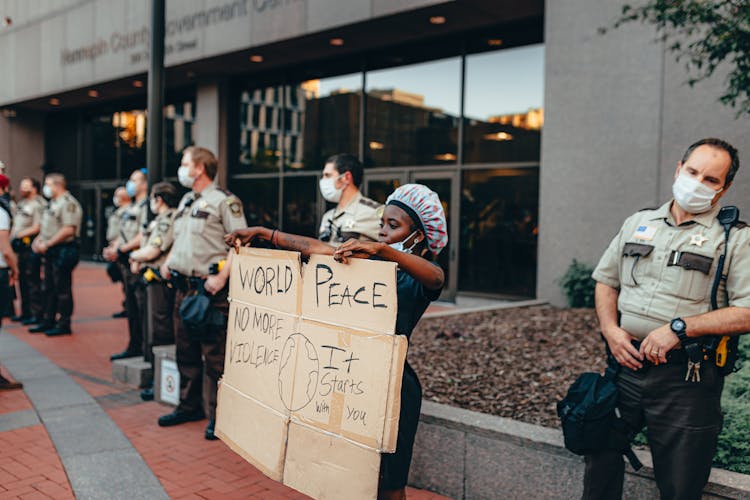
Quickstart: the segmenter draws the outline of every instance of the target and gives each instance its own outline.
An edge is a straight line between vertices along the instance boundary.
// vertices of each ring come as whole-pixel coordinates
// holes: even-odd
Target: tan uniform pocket
[[[640,262],[647,258],[652,253],[654,246],[652,245],[630,242],[624,245],[621,262],[620,279],[621,283],[626,286],[638,286],[640,278],[645,277],[645,267],[649,264]]]
[[[712,279],[711,272],[714,259],[713,257],[690,252],[672,251],[667,262],[668,267],[667,272],[675,286],[674,292],[676,296],[690,300],[702,300],[707,296]]]

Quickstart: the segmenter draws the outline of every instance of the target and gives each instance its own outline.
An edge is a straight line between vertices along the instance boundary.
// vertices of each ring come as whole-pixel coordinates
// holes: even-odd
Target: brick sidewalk
[[[28,333],[26,329],[16,324],[5,323],[5,330],[32,346],[64,370],[97,401],[128,438],[159,480],[169,496],[178,499],[229,499],[238,498],[286,499],[308,498],[268,478],[231,451],[220,441],[209,442],[202,438],[206,421],[190,423],[170,428],[159,428],[156,422],[158,416],[171,411],[170,407],[153,402],[142,403],[135,388],[111,381],[110,354],[121,351],[127,343],[127,327],[125,319],[111,319],[111,314],[119,310],[122,299],[121,288],[110,283],[102,266],[84,263],[77,268],[74,278],[75,313],[72,327],[74,335],[52,338]],[[57,454],[43,426],[35,426],[0,433],[0,498],[72,498],[71,489]],[[30,409],[31,405],[21,391],[0,394],[0,413]],[[25,468],[31,455],[43,464],[44,472],[29,477],[16,463]],[[409,499],[434,500],[447,498],[430,492],[409,488]],[[33,446],[34,454],[25,453],[29,446]],[[6,469],[8,465],[19,474]],[[9,486],[21,489],[11,491]]]

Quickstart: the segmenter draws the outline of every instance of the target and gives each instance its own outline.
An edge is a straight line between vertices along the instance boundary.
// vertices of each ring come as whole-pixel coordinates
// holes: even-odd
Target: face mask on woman
[[[50,199],[53,197],[53,193],[51,188],[50,186],[45,184],[42,191],[45,198]]]
[[[715,196],[723,190],[723,188],[717,191],[703,184],[697,180],[685,174],[680,173],[674,183],[672,189],[674,199],[681,208],[691,214],[699,214],[705,212],[711,208],[712,202]]]
[[[404,240],[388,245],[398,251],[406,253],[411,254],[414,248],[419,242],[415,239],[407,249],[404,244],[411,238],[417,234],[415,230],[408,236]]]
[[[178,180],[180,184],[186,188],[191,189],[195,181],[194,177],[189,176],[189,167],[183,166],[178,167]]]

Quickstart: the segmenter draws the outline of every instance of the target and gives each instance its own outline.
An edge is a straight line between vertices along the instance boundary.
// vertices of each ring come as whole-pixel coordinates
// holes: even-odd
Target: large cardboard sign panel
[[[400,406],[400,392],[407,347],[406,337],[393,334],[397,310],[396,269],[393,263],[356,260],[347,265],[336,263],[329,257],[312,257],[302,273],[299,253],[244,249],[233,260],[230,278],[230,305],[224,377],[219,387],[216,432],[232,449],[269,476],[313,497],[329,499],[376,498],[381,452],[395,452]]]
[[[332,257],[316,255],[311,257],[305,269],[302,298],[302,314],[304,318],[355,329],[383,333],[394,333],[397,310],[396,264],[392,262],[352,259],[349,264],[338,263]]]
[[[347,440],[328,435],[293,422],[289,428],[289,443],[287,449],[287,458],[284,470],[284,484],[317,499],[338,500],[346,500],[376,498],[380,466],[380,455],[377,451],[357,444]]]
[[[275,480],[282,481],[288,428],[288,416],[264,407],[229,384],[225,380],[221,385],[218,395],[217,407],[222,410],[217,412],[216,435],[232,449],[265,474]]]
[[[312,342],[310,349],[315,351],[317,362],[308,368],[317,370],[309,377],[311,384],[297,384],[295,394],[300,405],[292,409],[292,416],[298,421],[355,441],[375,449],[390,452],[395,451],[395,443],[384,442],[384,436],[391,433],[386,428],[397,422],[400,403],[389,407],[389,398],[395,397],[385,389],[394,381],[387,380],[393,369],[400,373],[398,366],[403,367],[405,358],[405,338],[359,331],[303,320],[301,327],[301,335]],[[304,358],[297,363],[306,362]],[[298,364],[298,370],[303,366]]]
[[[288,314],[299,314],[298,300],[301,286],[300,254],[296,252],[242,248],[240,254],[233,258],[230,274],[230,287],[229,294],[232,299],[248,304],[257,305]]]

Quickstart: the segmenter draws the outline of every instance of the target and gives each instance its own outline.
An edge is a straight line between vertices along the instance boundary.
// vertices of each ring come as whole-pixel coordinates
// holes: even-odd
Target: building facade
[[[174,180],[182,148],[198,143],[219,153],[221,183],[242,198],[249,222],[314,236],[326,204],[318,192],[318,179],[326,157],[343,151],[358,155],[367,167],[362,191],[381,202],[398,184],[423,182],[439,193],[447,213],[451,243],[438,259],[449,277],[445,299],[461,294],[545,298],[562,303],[557,281],[573,258],[593,263],[626,214],[662,199],[669,194],[670,175],[680,151],[698,136],[721,135],[747,148],[747,121],[735,121],[732,112],[715,103],[721,81],[689,89],[682,86],[683,76],[648,27],[630,26],[601,37],[595,31],[618,13],[620,0],[555,2],[538,0],[167,0],[165,142],[162,177]],[[149,35],[149,3],[141,0],[61,0],[54,2],[0,1],[6,26],[0,29],[0,53],[10,70],[0,82],[0,155],[16,182],[24,175],[42,176],[43,169],[64,171],[85,209],[84,252],[94,256],[100,248],[112,190],[145,161],[148,114],[145,110]],[[750,193],[738,176],[737,202]]]

